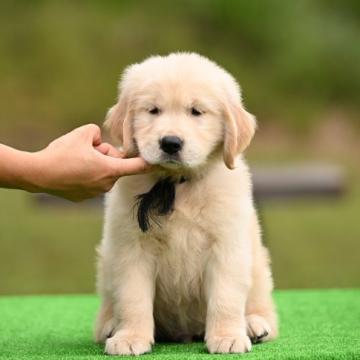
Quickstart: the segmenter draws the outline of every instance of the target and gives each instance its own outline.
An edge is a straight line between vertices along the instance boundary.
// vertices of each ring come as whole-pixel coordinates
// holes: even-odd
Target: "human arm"
[[[45,149],[33,153],[14,149],[0,144],[0,187],[21,189],[31,192],[45,192],[74,201],[79,201],[90,198],[110,190],[119,177],[148,171],[150,167],[142,158],[122,159],[119,151],[111,145],[102,142],[100,127],[90,124],[78,128],[50,143]]]

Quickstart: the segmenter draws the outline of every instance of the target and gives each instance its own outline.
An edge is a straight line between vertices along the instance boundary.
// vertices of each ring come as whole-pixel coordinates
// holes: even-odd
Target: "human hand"
[[[150,170],[150,166],[141,158],[123,159],[120,151],[108,143],[103,143],[101,139],[101,130],[97,125],[89,124],[78,128],[50,143],[45,149],[33,154],[31,164],[28,168],[28,176],[31,180],[31,184],[30,191],[39,192],[45,192],[68,199],[72,201],[79,201],[96,196],[110,190],[119,177],[129,175],[143,173]]]

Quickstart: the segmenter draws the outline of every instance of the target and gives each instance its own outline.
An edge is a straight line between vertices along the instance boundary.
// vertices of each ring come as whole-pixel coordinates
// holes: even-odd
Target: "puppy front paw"
[[[210,353],[245,353],[251,351],[251,341],[247,335],[240,335],[238,334],[233,336],[232,335],[226,336],[211,336],[206,340],[206,344],[207,348]]]
[[[110,338],[106,339],[105,349],[105,353],[111,355],[139,355],[150,352],[153,343],[153,339],[144,337],[136,334],[131,335],[127,335],[121,331],[117,331],[115,335]]]

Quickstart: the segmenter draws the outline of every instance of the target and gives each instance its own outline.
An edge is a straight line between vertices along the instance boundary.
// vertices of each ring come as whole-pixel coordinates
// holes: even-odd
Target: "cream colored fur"
[[[96,341],[105,343],[105,351],[109,354],[141,354],[150,351],[154,342],[155,326],[157,335],[179,341],[205,335],[206,346],[211,353],[241,353],[251,350],[251,339],[269,340],[277,336],[277,320],[271,295],[272,281],[268,254],[261,242],[261,234],[253,201],[250,175],[241,153],[250,142],[255,130],[255,118],[243,109],[239,87],[231,75],[209,60],[196,54],[179,53],[163,57],[154,57],[128,68],[121,80],[119,102],[110,110],[106,124],[129,157],[139,153],[148,163],[157,164],[157,170],[148,174],[121,178],[107,196],[103,237],[99,250],[98,291],[102,299],[95,330]],[[146,192],[163,176],[186,177],[187,181],[177,185],[174,209],[170,215],[158,218],[159,225],[153,224],[148,232],[142,234],[136,221],[134,201],[136,195]],[[185,142],[177,163],[166,161],[159,146],[159,139],[166,135],[180,136]],[[192,106],[203,113],[197,117],[191,114]],[[156,116],[148,112],[156,106],[161,110]]]

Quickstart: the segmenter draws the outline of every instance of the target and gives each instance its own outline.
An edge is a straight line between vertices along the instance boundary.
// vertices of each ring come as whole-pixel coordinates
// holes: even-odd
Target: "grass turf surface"
[[[156,344],[151,354],[145,355],[145,359],[203,359],[212,357],[233,358],[242,357],[249,360],[258,359],[360,359],[360,289],[358,290],[328,290],[276,291],[275,296],[280,316],[281,335],[276,341],[253,346],[252,352],[242,355],[210,355],[206,351],[203,343],[181,344]],[[103,347],[92,342],[92,330],[93,322],[98,305],[98,300],[95,296],[86,295],[82,296],[46,296],[0,297],[0,358],[5,359],[95,359],[103,357]]]

